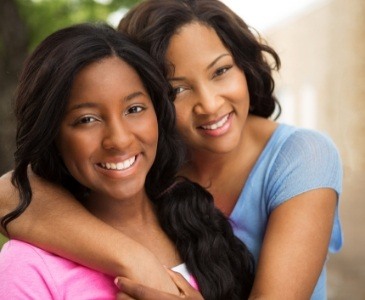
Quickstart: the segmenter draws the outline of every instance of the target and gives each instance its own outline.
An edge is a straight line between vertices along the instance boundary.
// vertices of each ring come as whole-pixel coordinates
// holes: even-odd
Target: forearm
[[[257,269],[254,285],[249,300],[266,299],[300,299],[310,299],[324,266],[328,250],[336,204],[336,196],[333,190],[326,189],[319,189],[304,193],[277,207],[271,214],[267,227]],[[323,280],[320,290],[325,288]]]
[[[169,292],[178,291],[163,267],[149,250],[125,235],[93,216],[77,201],[67,192],[59,187],[43,181],[39,178],[32,175],[31,182],[33,194],[33,200],[25,212],[8,224],[8,231],[11,238],[22,240],[86,266],[114,276],[119,275],[144,283],[149,286]],[[8,174],[0,179],[0,211],[2,216],[15,208],[18,202],[17,190],[10,184],[10,175]]]
[[[123,235],[91,215],[86,210],[83,206],[73,199],[71,195],[59,188],[48,185],[42,187],[43,191],[39,188],[33,188],[33,200],[30,205],[21,216],[10,222],[7,229],[11,238],[25,241],[72,260],[112,275],[116,275],[126,272],[126,266],[122,264],[118,265],[118,261],[114,252],[118,244],[126,246],[127,249],[130,243],[131,248],[136,247],[137,253],[139,248],[144,249],[128,237]],[[1,216],[7,214],[17,206],[18,198],[17,189],[10,184],[10,173],[9,173],[0,178],[1,185],[0,196],[1,203],[0,208]],[[100,253],[95,257],[93,253]],[[127,264],[127,259],[122,262]],[[121,247],[121,253],[125,247]],[[5,234],[3,227],[1,231]]]

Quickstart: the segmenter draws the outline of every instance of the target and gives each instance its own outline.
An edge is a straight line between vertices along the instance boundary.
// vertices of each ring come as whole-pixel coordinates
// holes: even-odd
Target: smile
[[[215,123],[207,125],[201,125],[201,128],[207,130],[215,130],[222,127],[227,123],[229,116],[229,114],[227,114],[221,119]]]
[[[134,156],[121,162],[113,163],[100,163],[98,164],[101,168],[109,170],[117,170],[119,171],[124,170],[129,168],[134,164],[136,160],[136,156]]]

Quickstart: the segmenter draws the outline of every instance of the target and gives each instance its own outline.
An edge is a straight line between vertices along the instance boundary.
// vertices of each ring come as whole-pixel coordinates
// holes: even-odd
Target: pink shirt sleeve
[[[43,274],[48,272],[47,267],[39,256],[32,247],[25,243],[13,240],[11,240],[4,245],[0,253],[0,299],[43,299],[43,300],[60,298],[58,294],[55,286],[50,277],[46,281]]]
[[[20,299],[24,300],[29,299],[55,300],[92,299],[115,300],[117,289],[113,282],[113,278],[100,272],[95,271],[53,254],[23,242],[15,240],[12,240],[5,244],[0,254],[0,300],[7,299],[15,300]]]

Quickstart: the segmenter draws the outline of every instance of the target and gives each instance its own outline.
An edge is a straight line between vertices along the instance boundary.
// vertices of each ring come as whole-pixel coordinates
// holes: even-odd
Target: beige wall
[[[345,235],[345,246],[339,254],[332,255],[329,264],[329,299],[365,299],[365,0],[329,0],[266,31],[263,35],[279,53],[282,60],[282,69],[277,79],[277,91],[283,106],[283,114],[281,121],[316,129],[326,132],[332,137],[339,149],[343,160],[344,170],[344,191],[341,199],[340,212]]]

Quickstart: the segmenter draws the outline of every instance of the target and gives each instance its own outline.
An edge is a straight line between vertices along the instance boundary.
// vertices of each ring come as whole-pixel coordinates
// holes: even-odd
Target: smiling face
[[[223,44],[213,29],[198,23],[191,23],[184,26],[171,38],[166,57],[167,61],[173,65],[174,74],[170,74],[170,81],[178,94],[174,103],[176,108],[178,129],[187,145],[195,151],[219,153],[226,153],[236,149],[242,138],[242,132],[246,122],[249,108],[249,94],[245,76],[235,63],[232,54]]]
[[[146,176],[155,159],[158,136],[158,126],[153,104],[143,84],[135,70],[119,58],[111,57],[91,64],[82,69],[77,75],[74,81],[65,115],[61,124],[60,132],[57,141],[59,151],[68,170],[75,179],[92,191],[92,195],[117,199],[130,198],[145,194],[144,186]]]

